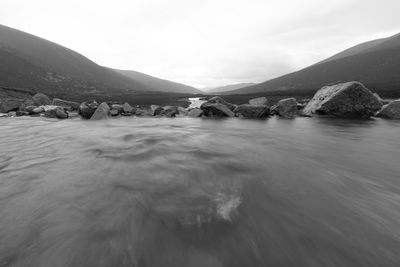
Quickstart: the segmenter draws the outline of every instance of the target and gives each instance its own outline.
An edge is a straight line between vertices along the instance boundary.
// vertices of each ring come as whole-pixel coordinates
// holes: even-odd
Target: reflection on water
[[[299,118],[295,120],[270,119],[265,121],[231,119],[221,120],[178,118],[123,118],[97,122],[76,120],[54,121],[37,118],[7,118],[0,121],[0,266],[280,266],[400,266],[400,159],[399,122],[377,120],[357,121]]]

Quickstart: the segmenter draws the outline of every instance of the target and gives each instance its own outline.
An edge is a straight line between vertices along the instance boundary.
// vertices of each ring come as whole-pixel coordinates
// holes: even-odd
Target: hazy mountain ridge
[[[267,92],[286,91],[292,93],[296,93],[300,91],[308,91],[311,93],[325,85],[329,84],[356,80],[361,82],[378,92],[383,94],[400,96],[400,77],[399,73],[400,65],[400,35],[398,34],[391,37],[372,41],[364,43],[343,51],[329,58],[311,66],[295,72],[252,86],[228,92],[224,92],[224,94],[243,94],[263,92]]]
[[[204,90],[208,93],[218,93],[228,91],[236,90],[242,88],[251,86],[257,84],[255,83],[238,83],[236,84],[232,84],[219,87],[213,88],[211,88],[207,90]]]
[[[149,92],[158,91],[142,83],[112,70],[101,66],[95,63],[84,56],[72,50],[52,42],[21,31],[0,25],[0,86],[6,87],[29,88],[44,92],[51,95],[81,95],[106,94],[106,95]]]
[[[120,74],[137,81],[156,91],[165,92],[189,93],[203,93],[202,91],[193,87],[163,79],[158,78],[142,73],[135,71],[130,70],[126,70],[112,69],[114,71]]]

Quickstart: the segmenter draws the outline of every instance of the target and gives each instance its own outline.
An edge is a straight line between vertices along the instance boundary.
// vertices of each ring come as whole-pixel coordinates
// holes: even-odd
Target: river
[[[190,266],[231,267],[268,266],[400,266],[400,122],[376,119],[366,120],[348,120],[321,118],[298,118],[291,120],[272,118],[266,120],[167,118],[142,118],[126,117],[101,121],[67,120],[22,117],[18,118],[0,118],[0,267],[11,266],[47,267],[68,266]]]

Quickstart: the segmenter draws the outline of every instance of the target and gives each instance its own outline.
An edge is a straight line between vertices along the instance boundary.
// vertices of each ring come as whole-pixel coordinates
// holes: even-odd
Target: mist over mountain
[[[388,96],[400,96],[400,78],[399,74],[400,66],[400,34],[398,34],[387,38],[374,40],[354,46],[307,68],[258,84],[248,87],[223,93],[226,94],[244,94],[266,92],[270,93],[287,91],[286,92],[295,94],[301,92],[308,92],[312,93],[325,85],[355,80],[362,82],[368,87],[381,94]]]
[[[142,74],[130,75],[125,75],[108,68],[99,65],[82,55],[72,50],[52,42],[21,31],[0,25],[0,86],[17,88],[32,89],[43,92],[50,95],[65,96],[91,96],[96,95],[110,96],[124,94],[136,94],[161,91],[166,92],[194,93],[199,91],[194,88],[159,79]]]

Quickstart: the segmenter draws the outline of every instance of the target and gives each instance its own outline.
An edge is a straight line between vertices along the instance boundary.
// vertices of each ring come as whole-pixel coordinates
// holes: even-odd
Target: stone
[[[24,111],[28,112],[30,114],[34,114],[33,111],[34,110],[38,107],[31,105],[30,106],[26,106],[24,109]]]
[[[34,104],[38,106],[43,105],[51,105],[52,102],[48,96],[42,93],[37,93],[32,97]]]
[[[188,110],[182,107],[178,107],[179,115],[183,116],[187,116],[188,114]]]
[[[52,105],[58,106],[71,110],[78,110],[80,105],[78,102],[69,101],[57,98],[54,98],[52,102]]]
[[[8,112],[8,116],[11,117],[16,117],[17,116],[17,112],[13,111],[9,111],[11,112]]]
[[[153,113],[153,116],[157,116],[162,114],[161,113],[165,110],[163,108],[157,105],[151,105],[150,107]]]
[[[217,104],[216,103],[222,104],[226,106],[232,111],[238,106],[236,105],[235,105],[226,101],[222,98],[218,96],[215,96],[211,98],[206,102]]]
[[[165,106],[163,109],[163,110],[160,115],[167,117],[174,117],[179,114],[179,112],[178,107],[174,106]]]
[[[320,89],[314,96],[303,110],[302,113],[307,116],[310,116],[314,114],[323,115],[328,115],[338,117],[351,117],[366,118],[374,115],[377,111],[381,109],[382,104],[373,93],[362,84],[358,82],[348,82],[330,86],[326,86]]]
[[[97,109],[96,110],[90,119],[91,120],[99,120],[108,118],[109,112],[110,112],[110,108],[107,103],[103,102],[97,107]]]
[[[134,108],[128,103],[124,103],[122,106],[123,112],[126,113],[133,113]]]
[[[266,97],[258,97],[260,98],[256,98],[249,100],[249,104],[255,106],[267,106],[269,105],[268,100]]]
[[[90,119],[96,110],[98,106],[98,103],[94,100],[88,100],[90,101],[86,101],[80,104],[78,111],[79,114],[85,119]]]
[[[45,109],[45,111],[44,116],[50,118],[55,118],[64,119],[68,118],[68,113],[66,113],[63,107],[53,106],[47,106]],[[51,107],[53,108],[50,108]]]
[[[119,115],[119,111],[116,109],[111,109],[110,111],[110,115],[113,116],[118,116]]]
[[[275,105],[273,110],[275,114],[284,118],[293,118],[297,115],[298,111],[298,107],[297,102],[295,98],[286,98],[288,99],[283,99],[281,100]]]
[[[390,119],[400,119],[400,99],[393,101],[388,104],[385,105],[377,112],[376,117],[378,117]]]
[[[226,105],[219,103],[214,103],[206,102],[202,104],[200,108],[204,113],[205,116],[227,117],[233,117],[235,116],[234,112],[229,109]]]
[[[188,116],[191,117],[200,117],[202,116],[204,112],[199,108],[195,108],[191,109],[188,113]]]
[[[238,107],[233,111],[240,117],[249,118],[265,118],[269,116],[270,112],[270,108],[267,106],[263,105],[259,105],[243,104],[243,105],[236,106]]]
[[[41,113],[45,111],[43,106],[39,106],[41,107],[37,107],[32,110],[32,114],[37,114]]]
[[[56,117],[60,119],[64,119],[68,118],[68,114],[67,111],[66,113],[64,109],[60,107],[61,108],[57,108],[56,111]]]
[[[124,112],[123,111],[123,106],[119,104],[112,104],[111,107],[112,110],[116,110],[120,113]]]

